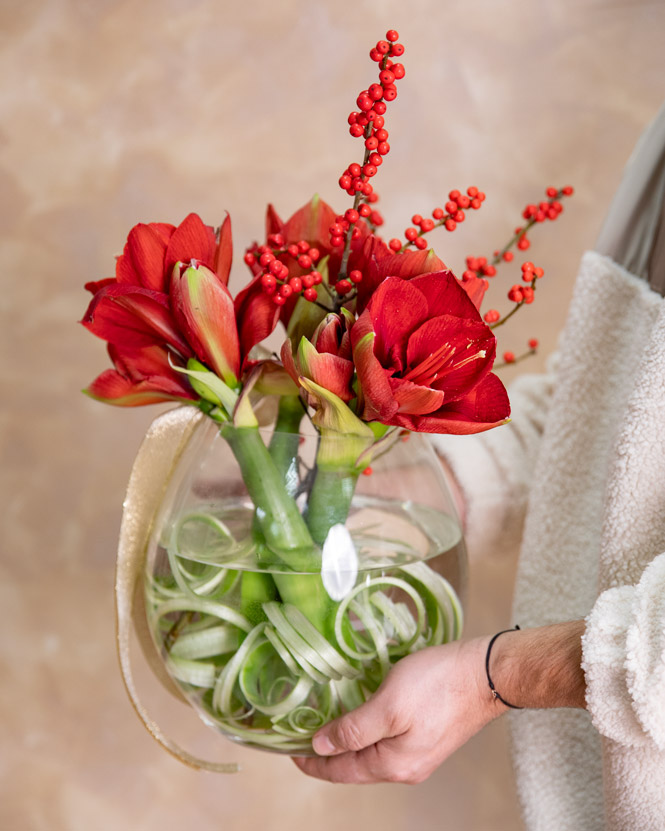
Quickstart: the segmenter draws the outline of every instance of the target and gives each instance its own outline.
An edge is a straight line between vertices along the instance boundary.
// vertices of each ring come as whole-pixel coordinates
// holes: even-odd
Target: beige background
[[[665,7],[661,1],[411,0],[232,2],[225,0],[4,0],[0,5],[0,221],[2,236],[2,356],[1,469],[3,520],[0,573],[0,827],[19,831],[168,831],[172,829],[321,828],[502,830],[519,828],[503,723],[494,723],[421,786],[336,787],[306,779],[284,758],[240,750],[201,726],[190,712],[162,700],[147,676],[142,680],[172,731],[192,749],[213,758],[241,760],[245,771],[227,779],[189,771],[162,752],[144,732],[125,698],[114,657],[112,587],[115,546],[125,483],[140,439],[156,410],[117,411],[83,398],[78,391],[106,366],[104,346],[75,324],[88,303],[82,282],[110,275],[129,228],[138,221],[179,221],[192,209],[214,225],[230,210],[236,239],[235,289],[244,283],[242,246],[261,234],[265,203],[271,199],[286,216],[317,191],[344,210],[348,200],[336,186],[338,175],[358,152],[344,121],[359,90],[375,79],[367,51],[389,26],[401,32],[407,73],[387,119],[393,149],[377,179],[390,236],[403,230],[412,212],[429,212],[451,188],[476,184],[488,193],[486,205],[456,232],[432,238],[440,255],[453,267],[504,242],[526,203],[539,198],[545,185],[572,183],[578,191],[559,222],[538,229],[530,255],[547,269],[536,303],[501,333],[502,347],[519,351],[528,336],[538,335],[544,348],[530,368],[536,370],[556,343],[580,255],[593,241],[629,150],[663,98]],[[474,565],[469,633],[488,632],[509,624],[511,562]],[[518,276],[507,270],[492,292],[494,306]]]

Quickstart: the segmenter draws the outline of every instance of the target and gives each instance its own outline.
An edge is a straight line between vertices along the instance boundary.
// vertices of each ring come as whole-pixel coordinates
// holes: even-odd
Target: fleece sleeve
[[[436,435],[432,439],[435,449],[448,465],[461,490],[465,504],[465,536],[470,558],[476,558],[491,554],[495,556],[513,550],[520,540],[531,479],[552,391],[555,359],[551,359],[546,374],[521,376],[510,386],[511,421],[507,424],[484,433],[471,436]]]
[[[661,752],[665,751],[665,553],[654,559],[646,569],[637,585],[610,588],[600,595],[587,619],[586,631],[583,640],[583,664],[587,685],[587,705],[594,724],[602,735],[623,745],[634,747],[652,744]]]

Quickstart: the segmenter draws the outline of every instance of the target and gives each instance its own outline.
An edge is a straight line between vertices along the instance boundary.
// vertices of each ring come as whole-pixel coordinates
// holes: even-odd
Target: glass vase
[[[439,463],[427,436],[415,434],[394,435],[379,452],[359,436],[321,435],[304,419],[302,429],[284,432],[265,427],[252,433],[251,446],[238,447],[238,435],[205,418],[194,432],[167,481],[147,546],[144,589],[145,615],[154,644],[171,679],[208,725],[243,745],[294,755],[311,754],[311,736],[325,723],[368,700],[397,660],[426,646],[444,643],[460,637],[467,570],[461,527]],[[274,505],[275,470],[283,485],[288,511]],[[290,539],[301,524],[308,542]],[[336,465],[329,460],[351,458],[355,465]],[[252,454],[253,474],[248,473],[247,454]]]

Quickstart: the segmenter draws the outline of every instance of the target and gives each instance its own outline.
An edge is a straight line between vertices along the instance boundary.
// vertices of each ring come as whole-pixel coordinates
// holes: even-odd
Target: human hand
[[[319,757],[294,758],[295,764],[308,775],[334,782],[356,783],[397,782],[415,784],[423,781],[449,756],[484,726],[508,708],[492,698],[485,675],[484,661],[489,638],[481,638],[428,648],[403,658],[392,669],[386,679],[370,701],[323,727],[314,737],[313,746]]]

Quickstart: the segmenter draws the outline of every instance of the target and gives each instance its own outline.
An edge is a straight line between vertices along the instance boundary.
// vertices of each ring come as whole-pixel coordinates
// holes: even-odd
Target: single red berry
[[[390,52],[391,56],[398,57],[404,54],[404,45],[397,43],[393,43],[391,47]]]
[[[479,268],[481,268],[488,263],[487,258],[483,256],[479,257],[477,260]]]
[[[302,254],[304,255],[299,256],[297,261],[300,267],[304,269],[309,269],[312,265],[312,261],[310,256],[306,254]]]
[[[349,127],[349,132],[351,136],[357,138],[361,137],[364,133],[364,128],[358,124],[354,124]]]
[[[364,112],[358,115],[357,121],[356,123],[363,127],[366,127],[369,122],[369,120],[367,114],[370,111],[367,111],[367,113]]]
[[[369,163],[373,164],[374,166],[379,167],[383,163],[383,159],[381,155],[376,152],[372,152],[369,157]]]
[[[567,196],[571,196],[574,192],[574,190],[572,186],[566,186],[561,189],[562,194]]]
[[[462,277],[462,282],[467,282],[477,277],[477,273],[470,269],[468,269],[463,272]]]
[[[383,69],[379,74],[379,81],[383,87],[390,86],[394,85],[395,77],[394,73],[388,69]]]
[[[374,136],[379,143],[386,141],[389,135],[387,130],[383,129],[379,129],[374,131]]]
[[[397,31],[393,29],[387,31],[386,35],[386,39],[391,42],[395,42],[399,39],[399,35]]]
[[[280,261],[275,259],[269,265],[269,269],[272,274],[277,277],[280,277],[284,266]]]
[[[420,250],[424,250],[427,246],[428,245],[427,240],[423,237],[417,237],[414,241],[414,246]]]
[[[515,356],[513,352],[507,351],[503,353],[503,359],[505,363],[512,363],[516,361]]]
[[[370,178],[376,175],[377,171],[377,166],[370,164],[366,164],[363,168],[364,175]]]
[[[368,204],[362,203],[358,209],[359,215],[365,218],[371,214],[371,209]]]
[[[531,338],[528,342],[528,346],[532,349],[537,349],[539,345],[539,341],[535,338]]]
[[[358,97],[356,101],[358,107],[362,111],[366,112],[372,108],[373,102],[369,95],[366,93],[361,93]]]
[[[396,63],[390,68],[396,80],[399,80],[405,77],[405,70],[404,66],[400,63]]]
[[[355,284],[360,283],[363,277],[361,270],[352,270],[348,276],[351,282]]]
[[[373,83],[375,84],[370,85],[368,89],[368,95],[374,102],[378,101],[382,98],[383,94],[383,90],[380,84]]]
[[[555,220],[557,219],[559,214],[555,209],[551,208],[550,207],[546,213],[548,219],[551,220]]]
[[[344,215],[346,220],[351,224],[355,224],[359,219],[359,215],[357,211],[353,208],[349,208]]]
[[[314,283],[314,279],[311,272],[310,273],[304,274],[301,279],[302,284],[305,289],[310,288]]]
[[[370,51],[369,55],[372,60],[376,62],[378,62],[382,61],[383,57],[383,55],[375,48],[374,48]]]
[[[470,203],[470,198],[465,195],[461,195],[456,201],[459,208],[465,209],[469,207]]]
[[[511,262],[514,258],[514,253],[510,251],[506,251],[501,255],[503,260],[507,262]]]
[[[283,295],[279,293],[276,293],[272,295],[272,299],[275,304],[279,306],[284,305],[286,301],[287,298]]]
[[[377,194],[373,192],[368,195],[367,200],[367,201],[371,203],[375,203],[379,198],[378,194]]]
[[[521,269],[523,272],[532,271],[536,268],[535,267],[534,265],[531,261],[527,261],[522,264]]]
[[[341,236],[333,235],[332,237],[331,235],[330,243],[332,247],[338,247],[344,244],[344,238]]]
[[[352,184],[352,188],[354,193],[359,192],[363,190],[364,183],[363,179],[359,176],[354,179]]]
[[[364,143],[366,148],[371,151],[376,150],[379,144],[379,140],[374,135],[367,138]]]
[[[422,221],[423,217],[419,214],[414,214],[411,218],[411,222],[415,225],[419,225]]]
[[[465,214],[463,210],[457,210],[453,216],[454,220],[459,223],[464,221],[465,219]]]
[[[541,267],[536,267],[534,270],[535,277],[539,279],[543,277],[544,273],[544,269],[540,268]]]
[[[349,174],[354,178],[359,176],[361,172],[361,166],[356,163],[352,163],[348,169]]]
[[[339,294],[344,294],[348,292],[352,288],[352,284],[348,279],[343,279],[338,281],[335,285],[335,291]]]
[[[384,96],[385,101],[390,102],[394,100],[397,96],[397,90],[394,85],[384,87]]]
[[[487,264],[482,267],[482,271],[483,275],[488,277],[492,277],[496,275],[496,269],[493,265]]]
[[[449,199],[453,202],[457,203],[457,200],[460,198],[461,194],[459,190],[455,189],[449,192]]]
[[[493,323],[499,320],[500,316],[499,311],[492,309],[486,312],[483,319],[488,323]]]
[[[383,55],[385,55],[389,52],[390,48],[390,44],[385,41],[378,41],[376,45],[376,50]]]
[[[316,289],[310,287],[303,290],[303,297],[308,301],[312,302],[317,300],[318,295]]]
[[[407,240],[411,242],[415,240],[418,235],[418,230],[414,227],[408,227],[404,233]]]
[[[471,186],[467,188],[467,194],[470,198],[474,198],[477,197],[478,193],[478,188],[474,186]]]
[[[289,280],[288,285],[292,288],[293,293],[297,294],[302,291],[303,285],[301,278],[297,277],[293,277]]]
[[[558,194],[558,192],[557,188],[549,186],[546,190],[546,195],[550,198],[556,198]]]
[[[561,203],[560,202],[555,200],[556,201],[551,202],[550,206],[550,210],[551,209],[557,212],[557,214],[562,212],[563,211],[563,207]]]
[[[265,268],[269,266],[271,262],[273,262],[275,258],[271,252],[266,252],[261,255],[259,261],[260,265]]]
[[[439,207],[437,207],[432,211],[432,215],[434,219],[439,220],[443,219],[444,215],[445,215],[443,209]]]
[[[470,203],[470,207],[475,210],[478,210],[482,204],[480,200],[476,197],[477,198],[472,199]]]
[[[274,288],[276,284],[276,280],[274,276],[268,273],[264,273],[261,277],[261,284],[264,289]]]
[[[283,235],[279,233],[275,233],[268,236],[268,242],[275,247],[280,248],[284,245],[285,241]]]
[[[244,256],[244,262],[250,267],[256,263],[256,258],[254,254],[252,252],[248,251]]]
[[[385,103],[381,102],[377,102],[374,107],[374,111],[378,114],[373,118],[373,125],[375,129],[382,129],[384,125],[385,121],[382,115],[386,112],[386,107]]]
[[[316,248],[310,248],[308,253],[312,261],[313,262],[317,262],[320,257],[320,251]]]
[[[517,303],[522,301],[523,297],[523,290],[521,286],[517,285],[513,285],[509,291],[507,295],[509,300]]]
[[[372,475],[373,471],[371,466],[367,466],[367,467],[363,469],[362,474],[366,476],[368,476]]]
[[[370,220],[375,226],[380,226],[384,224],[384,220],[382,215],[379,211],[373,210],[370,216]]]
[[[390,151],[390,146],[387,142],[383,141],[378,143],[377,152],[382,156],[387,155]]]
[[[432,230],[436,226],[433,220],[429,218],[422,218],[419,224],[423,232],[426,233]]]
[[[447,230],[451,232],[455,230],[456,227],[456,223],[453,219],[449,218],[445,220],[444,226]]]
[[[299,240],[296,244],[300,253],[305,253],[309,251],[310,247],[309,243],[305,240]]]
[[[468,269],[470,269],[474,271],[478,271],[481,266],[477,258],[469,256],[465,261]]]
[[[315,285],[319,285],[322,281],[322,276],[319,271],[313,270],[310,273],[313,279],[313,284]]]
[[[355,124],[359,115],[359,113],[354,111],[352,111],[349,115],[347,120],[349,125]]]
[[[457,202],[451,201],[446,202],[445,207],[446,212],[451,215],[457,212],[458,208]]]
[[[527,250],[530,246],[530,242],[524,235],[517,243],[517,247],[521,250]]]
[[[368,181],[363,184],[363,186],[361,190],[364,196],[367,197],[372,193],[373,189],[371,183]]]
[[[400,250],[402,248],[402,244],[400,240],[396,238],[394,238],[389,241],[389,248],[394,251],[396,252]]]
[[[546,218],[546,214],[544,211],[540,210],[535,214],[535,221],[539,223],[544,222]]]
[[[288,284],[282,284],[279,289],[279,293],[282,297],[286,298],[290,297],[293,293],[293,288]]]

